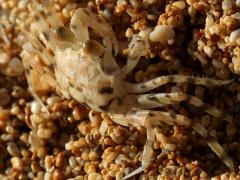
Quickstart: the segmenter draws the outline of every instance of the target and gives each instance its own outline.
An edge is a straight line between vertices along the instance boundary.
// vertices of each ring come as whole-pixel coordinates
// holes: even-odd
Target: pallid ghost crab
[[[125,179],[131,177],[149,167],[153,143],[155,138],[153,127],[164,124],[172,125],[176,124],[182,126],[191,127],[203,137],[211,148],[224,162],[231,170],[234,170],[234,163],[214,137],[210,136],[205,128],[197,122],[193,122],[187,117],[169,112],[155,111],[151,109],[185,101],[204,110],[211,115],[231,122],[232,118],[219,110],[206,104],[196,97],[179,92],[171,93],[145,93],[168,83],[182,83],[186,82],[199,85],[210,86],[218,86],[227,84],[232,81],[225,81],[179,75],[161,76],[145,82],[135,84],[126,81],[125,76],[133,70],[138,62],[140,57],[146,55],[149,47],[148,40],[138,35],[134,35],[129,45],[130,52],[125,66],[121,69],[114,60],[114,54],[118,54],[118,43],[111,27],[105,19],[97,15],[90,10],[85,8],[80,8],[76,10],[71,20],[69,28],[65,27],[61,21],[49,7],[49,5],[41,5],[34,1],[29,6],[31,9],[31,15],[34,19],[29,29],[30,33],[27,32],[27,27],[22,25],[22,30],[28,40],[23,49],[22,57],[27,73],[27,77],[34,96],[38,98],[34,92],[34,86],[32,86],[31,71],[34,70],[46,77],[46,79],[51,86],[57,89],[67,98],[74,98],[80,103],[87,106],[95,111],[108,113],[113,121],[124,126],[142,126],[146,128],[147,134],[147,138],[142,157],[142,166],[123,178]],[[41,63],[35,61],[33,56],[36,52],[41,59]],[[51,52],[45,50],[51,48]]]

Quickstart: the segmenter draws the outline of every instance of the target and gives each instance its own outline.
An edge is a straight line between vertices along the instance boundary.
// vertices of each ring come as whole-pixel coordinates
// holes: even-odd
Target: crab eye
[[[55,35],[58,40],[63,41],[74,42],[76,39],[72,31],[67,28],[63,27],[64,26],[60,26],[56,28],[53,30],[53,31]]]
[[[83,47],[83,51],[87,54],[91,56],[98,57],[99,57],[103,54],[104,50],[104,48],[101,44],[94,40],[88,40],[85,44],[84,49]]]

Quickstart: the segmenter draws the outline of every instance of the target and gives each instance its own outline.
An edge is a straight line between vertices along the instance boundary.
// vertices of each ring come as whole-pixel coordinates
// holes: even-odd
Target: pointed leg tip
[[[129,174],[122,178],[122,180],[126,180],[142,172],[143,171],[143,167],[142,166],[138,168]]]

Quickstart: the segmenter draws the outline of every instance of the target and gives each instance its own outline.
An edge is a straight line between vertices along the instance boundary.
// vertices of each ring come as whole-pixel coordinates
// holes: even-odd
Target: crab
[[[191,83],[196,85],[211,86],[219,86],[229,84],[233,80],[218,80],[196,77],[181,75],[174,75],[162,76],[139,83],[132,83],[127,81],[126,77],[137,65],[141,57],[147,55],[149,48],[149,40],[145,37],[135,34],[129,44],[129,52],[126,65],[121,67],[115,62],[115,57],[118,52],[118,43],[113,30],[109,23],[102,17],[86,8],[80,8],[76,10],[71,19],[69,27],[65,27],[54,11],[46,4],[41,5],[34,1],[29,6],[32,10],[30,15],[34,18],[29,29],[23,25],[22,30],[28,41],[23,47],[22,57],[25,68],[28,81],[34,97],[41,101],[36,94],[33,81],[30,74],[34,71],[45,77],[47,83],[58,91],[66,98],[73,98],[84,105],[95,111],[106,113],[111,117],[114,122],[124,126],[141,126],[146,128],[147,138],[143,151],[141,167],[123,178],[126,179],[133,176],[146,169],[150,166],[150,160],[153,150],[153,144],[155,137],[153,127],[165,124],[170,125],[178,125],[192,128],[204,138],[210,147],[227,166],[233,171],[234,169],[234,163],[222,147],[213,136],[209,135],[206,129],[199,123],[193,121],[188,117],[170,112],[159,111],[153,109],[185,101],[186,102],[202,109],[207,113],[217,118],[232,122],[232,117],[222,112],[222,111],[203,102],[198,98],[182,92],[160,93],[159,92],[149,93],[148,92],[169,83]],[[33,54],[37,54],[41,59],[37,61]]]

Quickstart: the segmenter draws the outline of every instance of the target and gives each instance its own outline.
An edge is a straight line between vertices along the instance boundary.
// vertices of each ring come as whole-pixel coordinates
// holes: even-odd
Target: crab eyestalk
[[[95,57],[100,57],[104,52],[104,48],[101,44],[94,40],[88,40],[85,44],[84,48],[83,49],[84,52],[89,55]]]
[[[72,42],[72,43],[76,42],[76,39],[74,35],[71,30],[65,27],[61,26],[58,27],[53,30],[53,32],[55,36],[58,40],[63,41]]]

